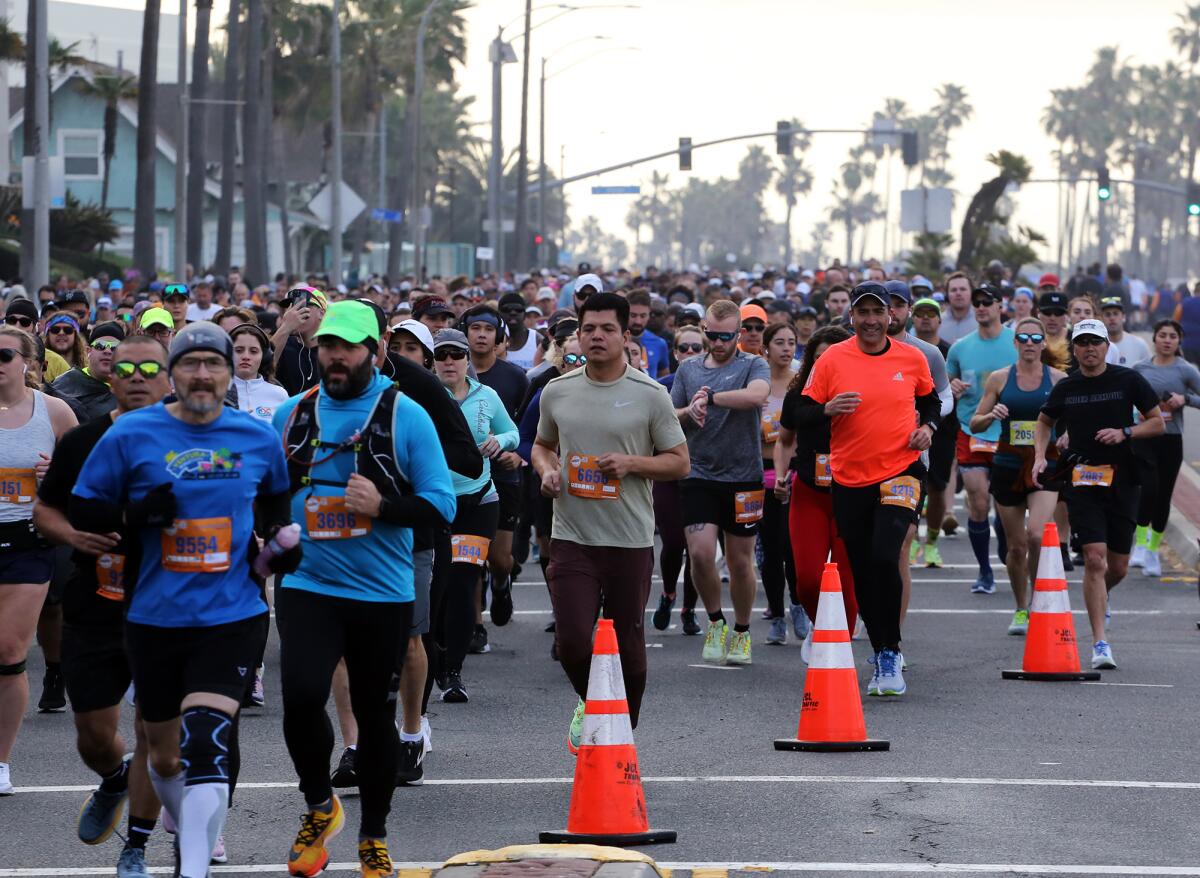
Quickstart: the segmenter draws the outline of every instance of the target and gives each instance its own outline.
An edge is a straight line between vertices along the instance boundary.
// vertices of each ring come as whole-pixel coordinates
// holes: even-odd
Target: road
[[[771,741],[795,734],[804,674],[797,642],[775,648],[762,644],[767,624],[756,609],[754,666],[740,670],[701,666],[701,638],[682,636],[678,628],[649,634],[649,689],[636,735],[652,827],[678,830],[679,843],[646,850],[677,871],[697,869],[696,878],[715,878],[750,867],[799,874],[945,872],[1027,874],[1200,875],[1200,845],[1195,831],[1200,795],[1200,761],[1195,744],[1200,608],[1193,579],[1177,568],[1158,582],[1133,575],[1115,593],[1111,639],[1119,666],[1095,685],[1001,682],[1000,669],[1019,666],[1023,640],[1004,634],[1012,606],[1003,581],[996,596],[972,595],[966,535],[942,540],[947,568],[915,571],[913,606],[904,632],[910,694],[898,700],[865,700],[868,733],[891,740],[890,753],[840,754],[776,753]],[[397,791],[389,824],[392,855],[407,868],[422,869],[460,851],[536,841],[538,832],[565,826],[574,763],[563,743],[574,700],[561,669],[549,660],[548,597],[531,563],[516,588],[517,614],[506,628],[491,628],[493,652],[468,658],[465,675],[471,698],[469,705],[432,704],[435,752],[427,758],[427,784]],[[32,715],[25,722],[13,761],[18,794],[0,802],[0,876],[112,874],[119,841],[89,849],[74,839],[76,813],[93,780],[75,755],[70,715]],[[267,708],[246,714],[242,727],[243,770],[226,831],[231,863],[213,874],[280,874],[303,805],[282,740],[276,640],[272,636]],[[334,874],[353,872],[357,800],[348,799],[348,830],[333,845]],[[1089,641],[1077,573],[1067,574],[1081,643]],[[171,848],[158,831],[150,844],[150,863],[166,872]],[[867,645],[857,640],[853,647],[865,686]],[[36,700],[42,660],[36,649],[30,661]]]

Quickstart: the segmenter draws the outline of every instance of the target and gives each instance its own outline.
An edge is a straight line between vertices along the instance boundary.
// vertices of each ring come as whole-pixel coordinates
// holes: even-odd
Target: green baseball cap
[[[314,337],[333,336],[353,344],[373,343],[378,344],[380,337],[379,323],[375,313],[370,307],[359,301],[341,301],[330,305]]]
[[[931,307],[935,309],[940,316],[942,310],[940,304],[934,299],[926,297],[917,300],[912,304],[911,309],[914,313],[918,308],[925,307]]]
[[[144,331],[153,326],[162,326],[173,331],[175,326],[173,317],[167,310],[161,307],[153,307],[145,310],[142,314],[139,326]]]

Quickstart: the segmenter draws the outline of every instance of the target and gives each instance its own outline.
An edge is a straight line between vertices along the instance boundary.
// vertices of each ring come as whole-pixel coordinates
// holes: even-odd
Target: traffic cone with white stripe
[[[566,831],[540,832],[540,843],[568,843],[628,846],[676,842],[676,831],[650,831],[636,748],[634,743],[616,636],[612,619],[599,619],[595,635],[581,743],[576,759],[576,767]]]
[[[1056,524],[1052,521],[1045,524],[1029,618],[1022,669],[1002,671],[1002,679],[1050,681],[1088,681],[1101,679],[1098,672],[1082,671]]]
[[[812,633],[812,652],[805,680],[805,686],[796,739],[775,739],[774,749],[829,752],[889,750],[889,741],[868,738],[837,563],[826,563],[822,577],[817,616]]]

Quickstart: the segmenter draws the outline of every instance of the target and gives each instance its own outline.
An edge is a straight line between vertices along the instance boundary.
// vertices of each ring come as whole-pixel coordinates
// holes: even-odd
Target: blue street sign
[[[403,212],[401,211],[376,208],[372,210],[371,217],[373,220],[392,223],[401,223],[403,220]]]
[[[640,185],[626,185],[624,186],[593,186],[591,190],[593,195],[617,194],[640,194]]]

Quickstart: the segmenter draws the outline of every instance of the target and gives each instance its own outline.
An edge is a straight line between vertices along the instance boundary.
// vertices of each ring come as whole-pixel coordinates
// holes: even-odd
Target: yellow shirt
[[[55,352],[47,349],[45,353],[46,359],[46,367],[43,379],[46,384],[51,383],[63,374],[71,369],[70,365],[62,356]]]

